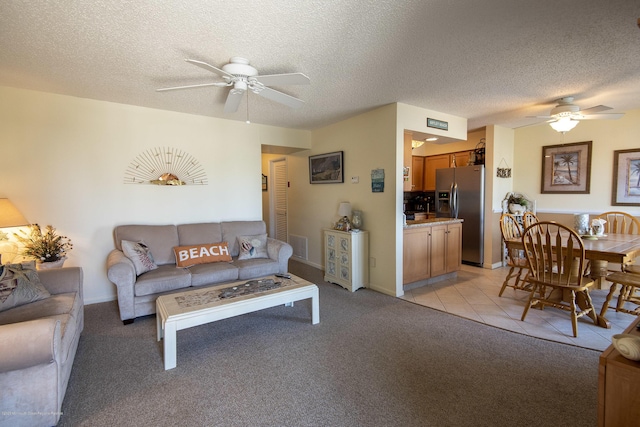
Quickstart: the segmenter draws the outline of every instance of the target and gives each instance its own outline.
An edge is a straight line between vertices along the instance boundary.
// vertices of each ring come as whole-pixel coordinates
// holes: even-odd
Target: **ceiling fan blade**
[[[610,110],[613,108],[606,106],[602,105],[598,105],[587,109],[581,110],[580,109],[580,114],[589,115],[596,113],[602,112],[603,111]]]
[[[228,86],[229,84],[225,82],[217,82],[213,83],[207,83],[203,84],[191,85],[175,87],[164,88],[156,89],[157,92],[169,91],[174,90],[188,89],[205,87],[214,86]]]
[[[530,118],[547,119],[551,119],[554,117],[552,116],[547,115],[543,116],[526,116],[526,118]]]
[[[220,75],[221,76],[231,78],[235,77],[233,75],[223,70],[204,62],[190,59],[185,59],[185,61],[200,67],[211,72],[213,72]]]
[[[231,89],[227,97],[224,108],[224,113],[232,113],[237,111],[245,91],[235,89]]]
[[[608,119],[610,120],[619,119],[624,116],[624,113],[605,113],[603,114],[591,114],[583,116],[578,118],[578,120],[597,120]]]
[[[256,93],[261,96],[276,102],[283,104],[292,108],[299,108],[304,105],[304,101],[276,90],[266,87],[265,87],[260,91]]]
[[[293,85],[307,85],[311,83],[309,77],[302,73],[288,73],[286,74],[261,75],[255,76],[256,80],[266,86]]]

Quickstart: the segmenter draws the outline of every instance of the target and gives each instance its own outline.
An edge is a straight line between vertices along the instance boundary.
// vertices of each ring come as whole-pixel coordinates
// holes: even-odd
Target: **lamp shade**
[[[15,227],[29,225],[29,223],[26,219],[10,201],[6,198],[0,198],[0,228]]]
[[[549,123],[551,127],[558,132],[566,132],[571,130],[580,122],[569,117],[563,117],[555,121]]]
[[[347,216],[347,217],[351,216],[351,206],[349,202],[341,202],[339,206],[338,213],[341,216]]]

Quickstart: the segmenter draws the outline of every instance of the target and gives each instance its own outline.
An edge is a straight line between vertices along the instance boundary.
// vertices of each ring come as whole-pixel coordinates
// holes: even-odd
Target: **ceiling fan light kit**
[[[552,128],[558,132],[564,133],[569,131],[573,129],[580,122],[577,120],[575,120],[570,117],[562,117],[557,120],[549,123]]]
[[[226,100],[224,108],[224,113],[233,113],[237,111],[243,96],[249,90],[263,97],[287,106],[291,108],[299,108],[304,105],[304,101],[269,87],[283,85],[310,85],[310,79],[302,73],[293,73],[266,75],[259,75],[258,70],[249,64],[249,60],[235,56],[230,58],[228,63],[219,68],[198,60],[186,59],[185,61],[216,74],[222,78],[225,82],[218,82],[156,89],[161,92],[166,91],[215,86],[220,87],[227,86],[231,87]]]

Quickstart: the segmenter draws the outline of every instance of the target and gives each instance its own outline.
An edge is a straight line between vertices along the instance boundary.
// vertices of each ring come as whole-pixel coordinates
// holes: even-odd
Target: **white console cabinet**
[[[368,257],[369,259],[368,238],[368,231],[351,232],[347,232],[336,230],[324,229],[325,263],[325,273],[324,280],[342,286],[352,292],[368,285],[369,278]]]

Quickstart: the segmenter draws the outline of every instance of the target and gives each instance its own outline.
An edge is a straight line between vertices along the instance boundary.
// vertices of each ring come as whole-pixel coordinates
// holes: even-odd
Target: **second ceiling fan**
[[[551,110],[549,115],[543,116],[527,116],[532,118],[547,119],[547,121],[557,132],[566,132],[576,126],[582,120],[618,119],[625,115],[622,113],[603,113],[601,112],[613,109],[607,106],[601,105],[595,106],[587,109],[581,110],[579,106],[573,104],[574,97],[562,97],[555,102],[559,103]]]
[[[231,113],[236,112],[245,92],[249,90],[263,97],[282,104],[292,108],[299,108],[304,105],[304,101],[274,89],[268,86],[293,85],[310,85],[310,79],[302,73],[294,73],[259,75],[258,70],[249,64],[247,59],[240,57],[232,57],[228,63],[219,68],[198,60],[186,59],[185,61],[219,75],[224,81],[200,84],[156,89],[160,92],[175,90],[198,88],[211,86],[226,87],[231,87],[224,106],[224,113]]]

